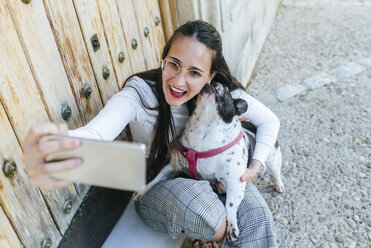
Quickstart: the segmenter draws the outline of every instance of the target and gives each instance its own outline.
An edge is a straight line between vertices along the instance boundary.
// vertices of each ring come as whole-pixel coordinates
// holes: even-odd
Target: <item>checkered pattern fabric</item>
[[[225,217],[225,210],[223,202],[223,197],[219,197],[212,189],[208,181],[197,181],[192,179],[179,177],[174,179],[163,181],[154,186],[150,191],[145,194],[140,202],[135,202],[136,211],[147,225],[157,230],[169,233],[174,239],[183,235],[193,238],[203,240],[212,240]],[[224,240],[222,247],[226,248],[230,247],[257,248],[277,247],[273,219],[270,211],[265,201],[252,182],[247,184],[244,198],[240,205],[238,212],[238,225],[240,229],[240,235],[237,241],[232,244]]]
[[[238,240],[232,244],[228,243],[224,238],[222,248],[236,247],[247,248],[274,248],[278,247],[276,241],[276,233],[273,218],[269,208],[261,194],[252,182],[250,182],[246,185],[244,198],[240,205],[237,213],[238,225],[240,232]]]

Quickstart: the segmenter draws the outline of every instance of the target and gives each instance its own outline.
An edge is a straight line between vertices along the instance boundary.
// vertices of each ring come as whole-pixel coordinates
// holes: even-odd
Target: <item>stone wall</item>
[[[247,85],[264,42],[266,36],[274,19],[276,11],[278,6],[279,0],[175,0],[178,22],[180,25],[184,23],[188,20],[200,19],[208,22],[214,25],[222,35],[224,54],[227,61],[234,76],[245,86]]]

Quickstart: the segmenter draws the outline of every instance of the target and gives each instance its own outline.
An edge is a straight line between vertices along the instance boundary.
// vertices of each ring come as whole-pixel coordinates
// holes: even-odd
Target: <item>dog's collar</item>
[[[214,156],[219,154],[227,150],[232,147],[239,142],[239,141],[243,136],[245,139],[244,133],[241,131],[239,135],[230,143],[222,147],[203,152],[198,152],[193,149],[187,148],[182,145],[179,141],[180,140],[176,140],[175,145],[176,149],[182,153],[187,159],[189,164],[189,170],[192,178],[199,180],[198,176],[197,175],[197,159],[200,158],[206,158]]]

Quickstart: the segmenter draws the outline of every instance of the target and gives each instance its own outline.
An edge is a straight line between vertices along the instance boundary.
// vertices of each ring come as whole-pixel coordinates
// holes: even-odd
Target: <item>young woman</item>
[[[208,182],[179,177],[161,182],[151,189],[136,205],[136,210],[146,224],[158,230],[169,233],[173,237],[184,235],[197,239],[223,241],[223,247],[237,246],[242,247],[277,247],[273,219],[267,204],[251,181],[255,177],[274,144],[279,130],[279,120],[271,111],[244,91],[241,85],[231,74],[222,53],[222,44],[220,35],[212,25],[202,21],[192,21],[180,26],[165,45],[160,68],[136,74],[129,78],[122,90],[114,95],[96,117],[83,127],[68,131],[66,125],[62,124],[45,123],[36,125],[30,129],[23,143],[25,153],[23,159],[28,169],[28,174],[34,185],[47,189],[53,189],[65,186],[71,183],[50,178],[51,173],[75,168],[82,163],[78,158],[52,163],[44,163],[45,155],[62,150],[74,149],[80,145],[78,140],[39,142],[42,136],[48,134],[67,134],[71,136],[107,140],[114,140],[129,123],[134,141],[144,143],[148,146],[147,180],[152,180],[168,161],[173,138],[180,134],[188,117],[187,102],[197,95],[205,84],[215,80],[227,86],[231,91],[234,98],[244,98],[248,103],[248,111],[242,115],[251,121],[257,128],[256,145],[252,160],[241,180],[247,182],[245,196],[238,210],[240,234],[235,244],[230,244],[225,240],[226,223],[224,206]]]

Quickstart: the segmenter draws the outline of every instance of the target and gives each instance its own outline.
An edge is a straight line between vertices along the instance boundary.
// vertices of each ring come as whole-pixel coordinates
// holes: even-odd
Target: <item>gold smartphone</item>
[[[73,150],[59,152],[48,155],[45,160],[46,162],[57,161],[72,158],[83,158],[83,164],[77,168],[52,174],[53,177],[70,181],[98,186],[131,191],[139,191],[145,188],[146,180],[146,165],[145,144],[122,141],[117,141],[109,142],[68,136],[54,135],[49,135],[42,138],[41,142],[60,139],[77,139],[82,142],[81,146]]]

